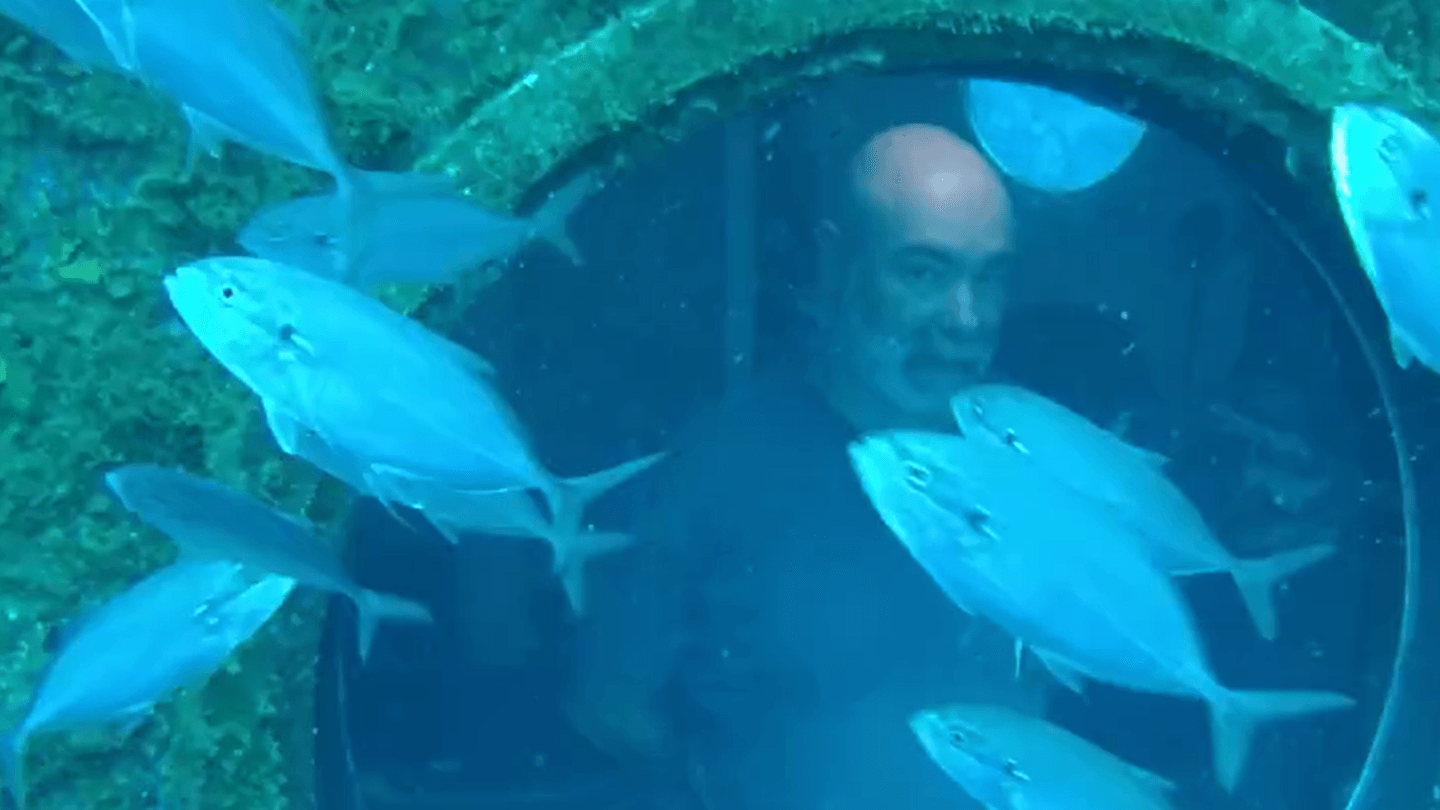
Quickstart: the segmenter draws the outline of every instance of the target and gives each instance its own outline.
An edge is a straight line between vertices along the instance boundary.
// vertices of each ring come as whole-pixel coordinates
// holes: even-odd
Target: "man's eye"
[[[900,268],[901,275],[908,280],[918,282],[925,282],[933,280],[939,275],[940,269],[931,262],[912,262],[903,263]]]

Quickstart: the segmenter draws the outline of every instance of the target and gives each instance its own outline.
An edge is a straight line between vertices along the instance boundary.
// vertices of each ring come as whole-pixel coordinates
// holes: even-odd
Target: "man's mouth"
[[[930,357],[915,357],[907,366],[909,371],[921,377],[944,380],[972,378],[980,374],[984,367],[984,360],[978,357],[942,358]]]

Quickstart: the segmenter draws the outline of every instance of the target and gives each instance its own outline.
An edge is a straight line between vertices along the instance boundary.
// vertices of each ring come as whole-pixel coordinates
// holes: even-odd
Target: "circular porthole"
[[[1399,374],[1387,354],[1384,322],[1325,196],[1326,171],[1261,131],[1221,142],[1215,118],[1137,83],[1071,73],[1055,84],[1090,111],[1112,106],[1137,123],[1085,181],[1046,189],[1012,176],[1018,252],[993,373],[1044,394],[1166,461],[1165,469],[1232,554],[1247,561],[1283,560],[1305,546],[1327,545],[1334,553],[1276,576],[1270,593],[1280,633],[1267,642],[1225,572],[1193,572],[1179,583],[1220,682],[1238,689],[1333,689],[1356,701],[1348,711],[1297,719],[1258,732],[1237,798],[1261,806],[1323,806],[1369,810],[1428,795],[1437,735],[1413,719],[1433,710],[1420,687],[1440,656],[1417,630],[1435,623],[1435,566],[1420,491],[1436,474],[1425,448],[1436,428],[1424,415],[1434,384],[1424,373]],[[562,469],[592,468],[678,441],[693,418],[768,375],[792,373],[823,338],[812,309],[815,284],[848,259],[829,237],[854,150],[887,126],[921,122],[983,145],[1003,173],[1044,158],[1044,121],[1011,122],[1003,145],[981,131],[956,90],[974,79],[1045,84],[1054,74],[987,64],[963,71],[847,76],[813,82],[695,131],[617,172],[571,223],[589,266],[624,270],[581,273],[542,247],[460,310],[454,335],[496,362],[538,447]],[[421,793],[506,806],[563,807],[638,800],[654,786],[587,747],[553,708],[563,700],[578,633],[551,582],[544,545],[457,549],[432,544],[433,581],[405,583],[392,548],[411,548],[418,540],[378,511],[360,510],[360,555],[375,554],[370,577],[397,590],[445,587],[455,593],[447,639],[423,634],[396,640],[397,660],[326,680],[322,694],[348,722],[348,768],[371,803],[409,807]],[[1045,717],[1173,786],[1176,807],[1221,800],[1201,704],[1096,685],[1077,695],[1051,682]],[[449,746],[402,742],[462,716],[485,717],[487,730]],[[466,671],[447,699],[431,684]],[[526,762],[486,776],[498,756]],[[600,514],[624,526],[626,507]]]

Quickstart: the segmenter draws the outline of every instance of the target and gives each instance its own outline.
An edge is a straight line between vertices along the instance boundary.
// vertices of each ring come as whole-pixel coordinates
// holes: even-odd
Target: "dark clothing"
[[[760,380],[701,419],[649,478],[635,530],[636,547],[592,563],[587,614],[581,634],[583,664],[590,676],[635,679],[664,696],[709,810],[871,810],[898,805],[919,810],[965,807],[964,793],[931,762],[908,730],[909,713],[943,702],[1020,702],[1038,690],[1015,683],[1012,643],[991,626],[976,624],[946,599],[875,513],[852,471],[846,448],[855,433],[812,388],[796,380],[772,376]]]

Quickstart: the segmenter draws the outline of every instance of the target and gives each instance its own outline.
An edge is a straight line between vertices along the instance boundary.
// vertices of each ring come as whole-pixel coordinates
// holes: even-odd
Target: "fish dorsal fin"
[[[1151,466],[1157,469],[1164,468],[1169,462],[1169,458],[1163,454],[1134,445],[1125,443],[1125,446],[1146,463]]]
[[[447,339],[441,338],[437,341],[441,348],[449,357],[471,373],[482,378],[492,378],[497,375],[494,366],[478,354],[467,348]]]
[[[1400,368],[1407,369],[1413,363],[1415,356],[1413,352],[1409,347],[1408,342],[1392,325],[1390,331],[1390,341],[1395,360]]]
[[[1137,782],[1154,793],[1163,794],[1174,791],[1176,787],[1173,782],[1157,774],[1129,763],[1124,763],[1127,769]]]
[[[218,157],[225,141],[234,140],[234,136],[228,128],[196,109],[183,105],[181,110],[189,128],[189,138],[185,155],[184,169],[187,174],[194,171],[197,162],[203,157]]]
[[[281,450],[288,455],[297,455],[299,434],[304,428],[297,420],[269,399],[261,398],[262,408],[266,418],[267,425],[274,439]]]

